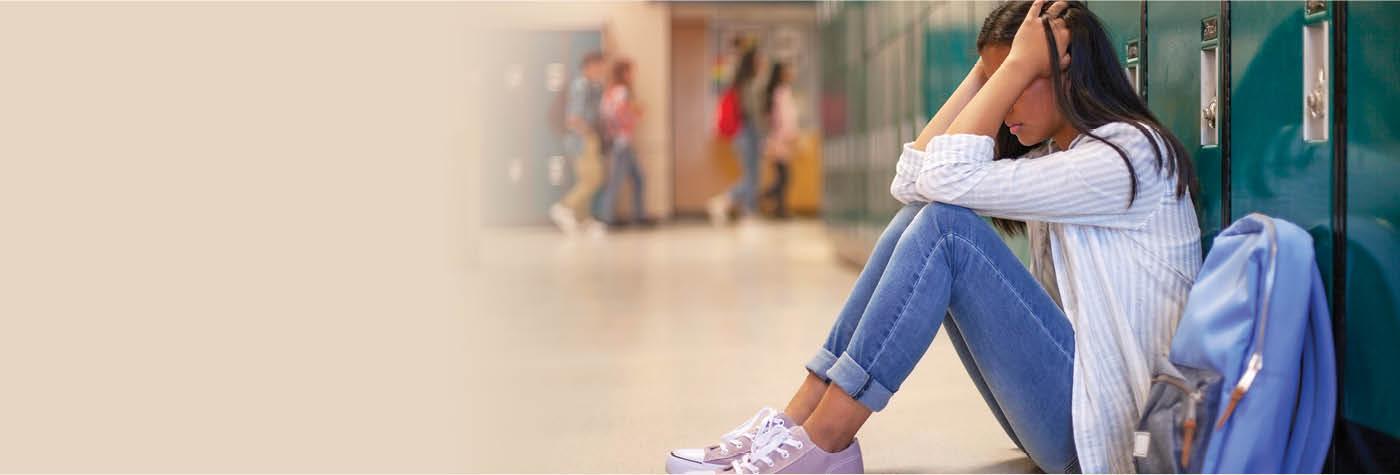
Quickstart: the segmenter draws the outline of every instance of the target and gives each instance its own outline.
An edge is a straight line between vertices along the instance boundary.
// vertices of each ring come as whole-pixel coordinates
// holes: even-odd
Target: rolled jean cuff
[[[827,372],[830,382],[836,385],[858,402],[864,405],[873,412],[878,412],[886,406],[893,395],[893,391],[871,378],[870,373],[853,360],[848,353],[839,357],[837,361]]]
[[[825,348],[820,348],[814,356],[809,361],[806,365],[806,369],[822,380],[829,383],[830,379],[828,372],[832,366],[836,363],[838,357],[834,354]]]

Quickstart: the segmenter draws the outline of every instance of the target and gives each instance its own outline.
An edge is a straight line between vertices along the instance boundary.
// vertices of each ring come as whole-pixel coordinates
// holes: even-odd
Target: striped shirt
[[[967,207],[981,215],[1026,221],[1032,250],[1032,272],[1060,304],[1075,330],[1076,348],[1073,375],[1072,415],[1076,448],[1083,471],[1132,473],[1132,434],[1146,402],[1151,376],[1166,365],[1173,335],[1201,261],[1200,231],[1191,197],[1175,197],[1176,176],[1159,167],[1151,143],[1139,130],[1122,121],[1097,127],[1092,132],[1124,149],[1136,173],[1137,195],[1130,205],[1130,177],[1121,157],[1108,144],[1081,134],[1062,152],[1046,146],[1015,160],[993,160],[994,144],[990,137],[966,134],[935,136],[924,151],[905,144],[890,191],[900,202],[939,202]],[[1160,136],[1155,136],[1165,158],[1169,152]]]

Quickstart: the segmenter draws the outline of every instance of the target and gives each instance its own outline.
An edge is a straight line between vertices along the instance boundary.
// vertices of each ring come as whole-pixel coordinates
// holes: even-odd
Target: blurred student
[[[772,160],[775,170],[775,183],[763,193],[762,198],[766,201],[770,200],[775,202],[775,215],[780,218],[788,216],[787,191],[790,178],[790,164],[798,134],[798,113],[791,89],[794,73],[789,65],[780,62],[774,64],[766,90],[764,111],[769,124],[769,130],[765,146],[765,155]]]
[[[585,56],[580,67],[582,75],[573,80],[567,91],[565,119],[566,133],[564,141],[566,152],[574,160],[575,184],[558,203],[551,206],[549,213],[551,219],[565,234],[574,235],[581,227],[592,234],[599,235],[605,231],[605,226],[593,219],[591,211],[592,201],[604,180],[604,171],[601,157],[599,109],[603,90],[602,82],[605,71],[604,55],[600,52],[592,52]]]
[[[614,64],[612,82],[602,97],[600,110],[606,132],[610,138],[610,152],[609,178],[601,196],[601,220],[608,225],[618,224],[614,219],[616,198],[625,180],[631,180],[633,222],[637,224],[650,225],[650,221],[645,217],[643,197],[643,179],[635,152],[634,135],[637,122],[643,111],[634,98],[633,89],[633,69],[631,61],[619,60]]]
[[[706,206],[713,224],[722,225],[727,221],[729,212],[737,204],[741,216],[750,217],[757,208],[757,181],[763,130],[765,126],[763,118],[763,90],[756,80],[759,72],[760,58],[757,49],[751,48],[743,53],[726,97],[732,92],[740,114],[738,130],[734,137],[733,143],[741,165],[741,176],[736,184],[728,191],[710,199]]]

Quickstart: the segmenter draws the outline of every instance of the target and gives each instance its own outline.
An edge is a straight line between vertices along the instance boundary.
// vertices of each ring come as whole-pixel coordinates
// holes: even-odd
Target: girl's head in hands
[[[1124,122],[1139,128],[1155,145],[1159,142],[1148,130],[1155,131],[1166,143],[1167,156],[1158,156],[1157,163],[1166,173],[1177,173],[1177,196],[1195,187],[1194,171],[1184,145],[1148,111],[1146,103],[1133,89],[1101,22],[1081,1],[1044,1],[1039,16],[1027,19],[1033,2],[1010,2],[999,5],[985,20],[976,40],[982,74],[988,77],[1001,68],[1011,54],[1031,54],[1044,57],[1040,73],[1025,89],[1007,113],[997,137],[998,157],[1015,157],[1048,140],[1053,140],[1058,148],[1064,149],[1080,134],[1092,135],[1093,129],[1112,122]],[[1134,182],[1137,174],[1123,151],[1119,150]]]

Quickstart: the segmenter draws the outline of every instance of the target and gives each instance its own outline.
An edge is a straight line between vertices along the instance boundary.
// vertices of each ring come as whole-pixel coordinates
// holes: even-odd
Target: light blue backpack
[[[1318,473],[1322,468],[1330,443],[1335,416],[1337,390],[1334,346],[1326,296],[1315,262],[1311,236],[1292,223],[1255,213],[1236,221],[1216,238],[1197,278],[1173,340],[1170,359],[1174,366],[1155,376],[1134,443],[1135,468],[1142,473]]]

